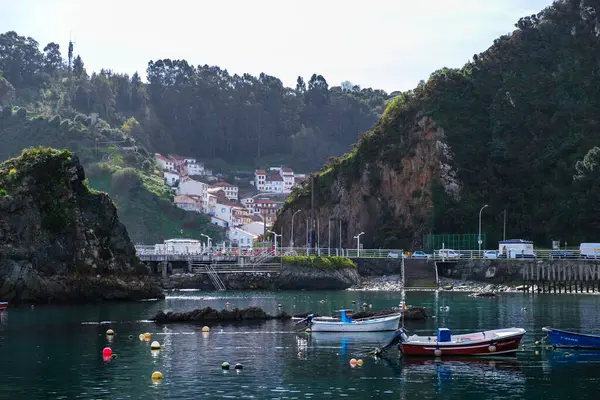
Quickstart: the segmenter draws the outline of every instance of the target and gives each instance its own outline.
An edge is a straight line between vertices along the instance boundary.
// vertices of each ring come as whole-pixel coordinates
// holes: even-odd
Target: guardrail
[[[339,256],[351,258],[399,258],[404,257],[416,259],[428,259],[436,261],[453,261],[461,259],[504,259],[509,260],[536,259],[569,259],[578,260],[582,259],[595,260],[600,260],[600,253],[593,255],[580,254],[579,250],[535,250],[533,255],[513,253],[504,257],[495,250],[453,250],[453,254],[446,249],[444,257],[440,249],[433,252],[407,256],[402,249],[372,249],[324,248],[289,247],[267,248],[228,248],[222,249],[214,248],[205,248],[200,252],[192,253],[172,251],[156,250],[154,246],[139,246],[135,246],[138,257],[146,259],[175,260],[188,259],[195,261],[204,261],[209,258],[213,259],[244,256],[250,258],[250,263],[262,263],[273,257],[286,256],[315,256],[328,257]]]

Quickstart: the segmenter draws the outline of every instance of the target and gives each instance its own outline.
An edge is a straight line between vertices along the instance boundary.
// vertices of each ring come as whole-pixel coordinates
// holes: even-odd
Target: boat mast
[[[402,328],[404,328],[404,315],[406,310],[405,293],[405,261],[404,252],[402,249],[401,256],[402,254],[401,265],[402,283],[401,302],[401,306],[402,310],[401,319]]]

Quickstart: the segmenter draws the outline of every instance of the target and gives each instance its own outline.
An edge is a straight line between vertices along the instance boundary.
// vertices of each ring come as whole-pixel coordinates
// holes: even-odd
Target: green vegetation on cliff
[[[428,218],[411,221],[406,226],[409,235],[419,232],[446,233],[472,233],[477,231],[478,211],[485,203],[491,206],[483,212],[483,229],[488,235],[488,247],[502,237],[503,211],[507,211],[507,236],[529,238],[548,245],[553,238],[573,243],[597,240],[597,222],[599,218],[600,187],[599,182],[600,148],[600,5],[590,0],[561,0],[536,15],[521,18],[516,25],[518,29],[497,39],[489,49],[480,54],[461,69],[442,69],[433,73],[427,82],[421,82],[417,88],[395,98],[374,128],[362,136],[351,153],[329,162],[315,178],[315,200],[319,207],[327,205],[332,183],[338,180],[348,186],[361,180],[364,174],[368,179],[368,197],[378,197],[383,167],[399,173],[410,166],[404,163],[412,156],[418,143],[426,140],[431,131],[414,129],[427,116],[444,134],[437,147],[448,145],[450,158],[444,161],[455,171],[460,190],[458,194],[452,192],[438,173],[421,181],[423,171],[413,172],[414,198],[429,199],[433,205]],[[374,246],[409,246],[415,242],[405,236],[392,243],[383,243],[389,236],[371,232],[365,236],[365,243]],[[407,217],[391,211],[380,211],[378,230],[401,225]],[[306,184],[290,197],[285,209],[300,209],[310,194],[310,185]]]
[[[157,243],[169,238],[185,236],[200,239],[203,232],[216,240],[222,236],[222,230],[211,224],[207,217],[197,213],[184,211],[172,205],[172,195],[170,189],[165,185],[161,176],[155,173],[153,161],[144,148],[134,146],[136,141],[119,129],[110,128],[104,121],[100,120],[93,124],[91,118],[80,114],[76,115],[73,120],[66,119],[56,116],[49,118],[42,115],[29,116],[23,107],[14,112],[8,106],[0,111],[0,136],[3,144],[0,148],[0,160],[18,155],[23,148],[34,146],[66,147],[77,155],[85,168],[90,188],[108,193],[119,209],[119,217],[128,229],[131,239],[136,243]],[[6,187],[0,183],[0,196]],[[107,147],[105,143],[113,144]]]

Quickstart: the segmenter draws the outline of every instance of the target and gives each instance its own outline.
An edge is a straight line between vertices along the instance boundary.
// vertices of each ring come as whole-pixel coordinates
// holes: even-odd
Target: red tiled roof
[[[271,173],[267,178],[266,180],[269,181],[273,182],[276,181],[283,181],[283,178],[279,175],[281,174],[275,173]]]
[[[281,169],[282,172],[287,173],[293,173],[293,170],[290,168],[285,168],[285,167]]]
[[[266,171],[264,170],[256,170],[255,173],[257,175],[266,175]]]
[[[213,187],[235,187],[235,186],[229,183],[221,181],[222,182],[218,182],[214,184],[213,183]]]
[[[163,161],[171,161],[169,160],[165,157],[158,153],[155,153],[155,158],[159,159]]]
[[[255,204],[259,205],[260,204],[276,204],[276,202],[269,199],[257,199],[256,201],[255,199]]]

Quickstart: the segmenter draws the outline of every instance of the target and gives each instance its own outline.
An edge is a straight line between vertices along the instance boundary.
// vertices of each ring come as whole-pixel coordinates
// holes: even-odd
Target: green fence
[[[478,241],[478,234],[428,234],[423,236],[423,251],[430,253],[443,247],[445,248],[457,250],[476,250],[479,248]],[[481,238],[482,242],[481,249],[486,249],[486,234],[482,233]]]

